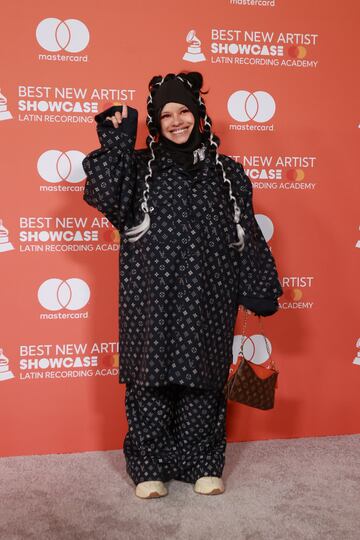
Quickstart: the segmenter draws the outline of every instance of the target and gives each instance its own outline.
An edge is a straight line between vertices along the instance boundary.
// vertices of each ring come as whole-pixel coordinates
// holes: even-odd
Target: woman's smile
[[[164,137],[178,144],[186,143],[189,138],[195,123],[194,117],[191,111],[183,104],[169,102],[164,106],[161,112],[160,118],[161,132]]]
[[[172,131],[172,133],[178,134],[181,133],[185,132],[187,128],[180,128],[182,129],[177,129]]]

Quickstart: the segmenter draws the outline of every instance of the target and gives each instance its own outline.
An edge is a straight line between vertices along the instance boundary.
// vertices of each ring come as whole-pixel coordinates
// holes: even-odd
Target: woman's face
[[[162,110],[160,116],[160,120],[161,134],[172,142],[179,144],[187,142],[194,126],[195,120],[194,116],[186,106],[182,104],[170,102],[165,105]]]

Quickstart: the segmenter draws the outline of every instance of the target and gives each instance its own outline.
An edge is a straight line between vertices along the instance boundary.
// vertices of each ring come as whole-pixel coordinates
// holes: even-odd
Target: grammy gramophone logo
[[[8,112],[7,105],[7,99],[1,92],[1,88],[0,91],[0,121],[10,119],[14,118],[13,117],[9,110]]]
[[[1,218],[0,221],[0,253],[3,252],[7,251],[14,250],[14,248],[12,244],[9,240],[9,233],[8,228],[7,230],[3,224],[3,222]]]
[[[9,366],[9,361],[7,357],[3,354],[3,350],[4,349],[0,348],[0,382],[6,380],[8,380],[14,378],[14,374],[10,371]]]
[[[200,39],[196,35],[196,30],[190,30],[186,37],[186,42],[188,43],[188,47],[183,57],[183,60],[194,63],[205,61],[206,59],[205,55],[201,52],[201,43]]]

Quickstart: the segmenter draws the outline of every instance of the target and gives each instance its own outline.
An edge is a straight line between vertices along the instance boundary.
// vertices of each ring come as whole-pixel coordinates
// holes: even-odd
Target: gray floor
[[[227,492],[219,496],[203,496],[193,493],[192,485],[173,481],[168,484],[169,496],[160,499],[142,500],[135,497],[133,485],[126,476],[122,451],[24,457],[0,458],[0,540],[31,539],[59,539],[63,540],[92,539],[227,539],[235,540],[312,539],[360,540],[360,435],[349,436],[275,440],[228,444],[224,477]]]

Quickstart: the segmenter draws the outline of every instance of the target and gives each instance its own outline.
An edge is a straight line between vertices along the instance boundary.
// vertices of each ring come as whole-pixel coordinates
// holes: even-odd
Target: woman
[[[124,441],[124,453],[128,473],[136,485],[135,494],[143,499],[167,495],[166,482],[172,479],[193,483],[196,492],[202,494],[221,494],[225,489],[221,478],[224,465],[226,440],[225,428],[226,406],[223,390],[232,360],[233,335],[239,304],[259,315],[272,315],[278,308],[277,296],[282,295],[274,260],[254,217],[252,202],[252,186],[241,165],[218,152],[219,139],[213,133],[201,91],[203,80],[198,72],[153,77],[149,84],[147,125],[149,130],[147,149],[134,150],[137,127],[137,110],[126,106],[114,106],[95,117],[101,148],[90,153],[82,163],[87,176],[84,200],[104,214],[121,233],[120,258],[120,383],[126,383],[126,408],[129,430]]]

